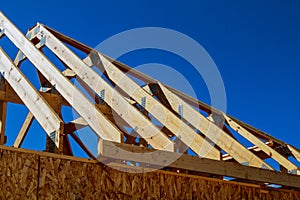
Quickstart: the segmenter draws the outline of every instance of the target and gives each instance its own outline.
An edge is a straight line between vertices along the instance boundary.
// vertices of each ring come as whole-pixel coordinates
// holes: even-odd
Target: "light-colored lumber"
[[[107,120],[91,102],[76,88],[72,84],[67,78],[63,76],[59,70],[26,38],[22,34],[0,11],[0,27],[4,28],[4,33],[24,54],[33,64],[48,80],[53,86],[55,85],[57,91],[63,96],[79,115],[87,121],[92,130],[101,138],[114,141],[120,141],[120,136],[121,134],[115,126]]]
[[[5,71],[5,78],[10,85],[11,85],[18,96],[22,98],[22,100],[27,107],[34,116],[45,131],[49,136],[55,132],[55,143],[58,147],[59,143],[59,137],[63,128],[62,124],[63,124],[62,120],[59,117],[39,93],[32,85],[23,74],[13,63],[10,59],[1,48],[0,50],[0,70]]]
[[[158,82],[158,84],[171,106],[174,111],[178,113],[178,107],[181,106],[182,108],[182,117],[188,121],[192,125],[200,131],[205,135],[213,142],[226,152],[231,155],[234,159],[240,163],[249,163],[250,166],[259,167],[265,166],[272,170],[272,167],[263,161],[245,147],[235,140],[216,125],[208,120],[207,118],[197,111],[184,101]]]
[[[223,116],[231,128],[241,135],[250,142],[255,145],[263,151],[268,155],[275,160],[281,165],[287,169],[291,171],[297,171],[297,174],[300,174],[300,171],[296,169],[298,168],[298,167],[286,158],[276,151],[264,143],[263,141],[256,137],[248,131],[233,120],[225,114],[223,114]]]
[[[69,49],[62,43],[57,39],[46,29],[40,24],[40,30],[46,38],[46,46],[51,50],[67,65],[91,88],[100,96],[101,95],[101,91],[105,91],[105,96],[103,100],[120,116],[146,140],[152,146],[157,149],[163,149],[173,151],[174,149],[174,144],[155,126],[143,115],[134,107],[130,104],[116,91],[105,81]]]
[[[8,91],[1,91],[0,89],[0,101],[10,102],[13,103],[20,104],[24,104],[18,95],[13,91],[12,90]],[[56,94],[41,92],[39,92],[42,97],[48,102],[51,102],[60,97]],[[62,105],[66,106],[70,106],[70,104],[63,99],[62,100]]]
[[[204,146],[205,140],[192,129],[159,102],[149,94],[136,83],[125,74],[116,67],[104,57],[100,53],[96,52],[92,57],[94,65],[107,74],[109,79],[110,79],[120,87],[124,91],[129,95],[138,103],[142,106],[142,99],[145,99],[145,105],[144,109],[153,115],[156,119],[162,123],[176,135],[183,142],[188,146],[197,154],[202,157],[207,157],[213,159],[220,159],[220,152],[213,146],[207,143],[205,143],[209,145]]]
[[[32,123],[34,119],[33,113],[29,112],[26,117],[24,122],[13,145],[13,147],[17,148],[21,147],[22,144],[27,134]]]
[[[213,112],[217,114],[221,114],[223,113],[214,108],[200,101],[169,86],[165,85],[163,86],[167,87],[171,92],[178,96],[191,105],[201,109],[206,112],[209,113]],[[151,77],[142,73],[137,70],[126,65],[118,61],[107,56],[102,54],[105,58],[111,62],[118,68],[122,71],[131,75],[143,81],[148,84],[149,83],[155,83],[158,81]],[[88,54],[93,53],[94,49],[63,34],[49,27],[45,26],[48,30],[58,38],[64,42]],[[255,135],[256,136],[272,141],[283,146],[287,148],[286,143],[278,139],[273,137],[270,135],[251,126],[233,117],[228,115],[230,117],[233,119],[238,123],[244,127],[252,131]],[[91,62],[91,61],[90,57],[85,58],[90,60],[87,62]]]
[[[300,151],[298,150],[294,147],[290,145],[287,145],[292,154],[296,159],[296,160],[300,162]]]

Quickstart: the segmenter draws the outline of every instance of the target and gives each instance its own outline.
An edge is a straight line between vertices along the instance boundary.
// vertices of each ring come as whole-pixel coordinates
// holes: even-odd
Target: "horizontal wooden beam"
[[[300,176],[278,172],[269,170],[246,166],[241,165],[237,163],[221,161],[214,160],[205,158],[201,158],[188,155],[185,154],[179,155],[173,152],[159,151],[157,149],[156,154],[153,154],[153,150],[150,149],[132,145],[118,143],[114,143],[107,141],[101,141],[99,144],[99,148],[101,152],[99,159],[103,156],[108,158],[120,160],[130,161],[152,165],[164,167],[169,167],[213,174],[256,181],[265,183],[269,183],[293,187],[300,188]],[[149,154],[149,157],[145,156],[141,156],[141,154]],[[171,160],[175,160],[175,162],[167,165]],[[151,163],[148,161],[151,160]]]
[[[22,100],[13,90],[13,89],[10,88],[6,91],[4,91],[0,90],[0,101],[3,101],[18,104],[24,104]],[[43,92],[39,91],[40,95],[48,102],[57,101],[55,100],[61,97],[57,94],[55,94]],[[61,104],[65,106],[70,106],[70,104],[63,99],[62,98]]]

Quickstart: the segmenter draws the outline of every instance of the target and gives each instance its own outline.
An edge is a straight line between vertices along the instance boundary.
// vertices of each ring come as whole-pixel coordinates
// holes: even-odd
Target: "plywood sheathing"
[[[192,175],[185,175],[172,172],[159,171],[148,173],[129,173],[136,170],[125,166],[121,167],[123,171],[116,170],[97,162],[68,156],[64,156],[47,153],[24,150],[0,146],[1,155],[0,162],[0,199],[37,199],[37,194],[39,199],[240,199],[279,199],[283,200],[300,199],[300,192],[294,191],[268,189],[262,188],[258,185],[224,181]]]

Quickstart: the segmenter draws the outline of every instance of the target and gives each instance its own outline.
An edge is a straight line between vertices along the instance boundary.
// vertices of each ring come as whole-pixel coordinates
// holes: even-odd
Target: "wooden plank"
[[[111,63],[104,57],[99,53],[97,53],[90,57],[95,60],[93,60],[94,65],[98,67],[101,71],[105,71],[108,75],[111,80],[115,83],[124,91],[132,97],[135,101],[143,106],[142,99],[145,99],[145,105],[144,109],[150,113],[159,121],[163,124],[170,130],[187,145],[197,154],[202,157],[204,156],[213,159],[220,159],[220,152],[214,147],[208,143],[190,127],[187,125],[164,106],[149,94],[136,83]],[[207,144],[205,146],[202,144]]]
[[[226,133],[220,128],[216,125],[208,120],[207,118],[197,111],[184,101],[169,90],[160,83],[158,81],[158,85],[159,85],[163,93],[172,107],[174,111],[178,113],[178,107],[180,106],[182,107],[181,116],[185,119],[192,125],[200,131],[205,135],[213,142],[226,152],[231,155],[234,159],[240,163],[247,163],[251,166],[256,167],[267,167],[270,169],[274,169],[262,160],[233,138]]]
[[[266,183],[270,183],[287,186],[300,188],[300,176],[278,172],[269,170],[246,166],[241,165],[237,163],[214,160],[205,158],[201,158],[183,154],[180,158],[168,166],[173,168],[182,169],[213,174],[250,180]],[[103,141],[99,144],[99,148],[101,151],[101,156],[113,159],[117,159],[142,163],[159,166],[163,166],[171,160],[178,157],[178,153],[162,151],[158,150],[156,154],[151,154],[151,163],[149,163],[149,158],[143,157],[138,153],[149,153],[154,151],[150,149],[122,143],[115,143]],[[127,152],[132,152],[130,154]]]
[[[4,145],[6,142],[5,130],[6,122],[6,115],[7,107],[7,103],[3,101],[0,101],[0,145]]]
[[[56,133],[55,139],[55,143],[58,147],[60,132],[62,127],[61,125],[63,122],[55,112],[26,78],[22,73],[12,62],[2,49],[0,49],[0,70],[5,71],[5,78],[14,90],[18,96],[22,98],[22,100],[26,106],[32,113],[42,127],[49,136],[54,132]]]
[[[154,125],[142,114],[133,106],[130,104],[117,92],[104,80],[94,71],[88,66],[75,54],[56,38],[46,29],[41,25],[40,30],[46,38],[46,46],[52,51],[67,65],[92,89],[101,97],[101,91],[105,91],[105,97],[103,100],[120,116],[146,140],[152,146],[157,149],[163,149],[171,151],[175,150],[174,149],[174,145],[171,140],[167,137]]]
[[[67,78],[63,76],[59,70],[29,41],[22,34],[0,11],[0,27],[4,27],[4,33],[25,55],[53,86],[55,85],[57,90],[68,102],[81,117],[84,118],[94,132],[101,138],[114,141],[120,141],[121,134],[116,127],[107,120],[99,111]]]
[[[265,159],[269,158],[269,156],[256,146],[254,146],[246,148],[249,150],[259,157],[264,160]],[[231,161],[234,159],[228,154],[223,154],[222,159],[222,160],[227,161]],[[269,142],[266,142],[266,146],[267,145],[271,147],[273,145]]]
[[[10,102],[13,103],[20,104],[24,104],[18,95],[11,89],[10,91],[1,91],[0,89],[0,101]],[[55,94],[47,93],[43,92],[39,92],[42,97],[48,102],[50,102],[59,97],[59,95]],[[62,100],[62,105],[66,106],[70,106],[70,104],[63,99]]]
[[[24,122],[13,145],[13,147],[18,148],[20,148],[27,134],[32,123],[34,119],[33,113],[29,112],[26,117]]]
[[[291,145],[287,145],[292,154],[296,160],[300,162],[300,151]]]
[[[275,160],[281,165],[287,169],[291,171],[297,170],[297,174],[300,174],[300,171],[296,169],[298,168],[298,167],[286,158],[276,151],[264,143],[263,141],[256,137],[248,131],[233,120],[225,114],[223,114],[224,117],[229,126],[238,133],[250,142],[255,145],[263,151],[268,155]]]
[[[14,63],[18,68],[24,60],[28,58],[23,54],[24,53],[20,50],[18,50],[18,52],[14,60]],[[28,31],[26,35],[26,38],[29,40],[31,40],[35,38],[37,36],[34,33],[34,29],[32,29]],[[45,45],[42,43],[38,43],[37,45],[36,43],[36,48],[39,49],[43,47]]]

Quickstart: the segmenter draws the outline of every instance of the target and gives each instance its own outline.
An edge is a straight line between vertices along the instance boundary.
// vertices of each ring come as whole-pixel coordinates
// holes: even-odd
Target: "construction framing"
[[[247,182],[251,181],[266,186],[270,184],[276,184],[288,188],[300,188],[300,171],[298,165],[300,161],[300,150],[293,146],[281,141],[199,101],[180,92],[93,49],[42,24],[38,24],[32,28],[24,36],[4,14],[0,13],[0,37],[7,37],[15,46],[19,50],[14,60],[9,57],[4,50],[0,47],[0,145],[4,145],[7,137],[5,131],[7,103],[23,104],[28,108],[29,112],[13,145],[16,149],[21,147],[33,120],[37,120],[47,135],[46,151],[60,154],[73,155],[69,139],[70,135],[91,159],[97,159],[106,163],[126,163],[144,165],[169,169],[185,174],[189,173],[218,178],[231,177],[236,181]],[[85,127],[90,127],[99,140],[98,154],[94,155],[74,132]],[[27,59],[34,66],[40,81],[40,88],[36,88],[23,73],[20,68],[22,62]],[[68,122],[63,120],[62,106],[72,107],[80,117]],[[66,69],[60,70],[42,50],[50,50],[59,60]],[[246,147],[235,138],[233,132],[252,143],[253,147]],[[143,157],[137,155],[142,152],[146,154],[156,152],[151,162]],[[280,167],[279,171],[265,161],[270,158],[277,162]],[[88,94],[84,93],[72,82],[75,78]],[[85,53],[86,58],[81,58],[74,50]],[[142,81],[144,85],[138,84],[131,76]],[[168,160],[174,158],[175,162],[167,163]],[[188,151],[193,152],[195,156],[189,155]],[[95,69],[104,73],[99,75]],[[123,152],[131,152],[130,156]],[[291,161],[290,156],[297,161]]]

